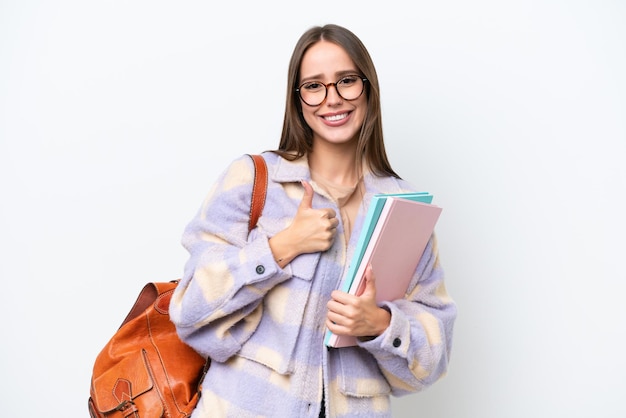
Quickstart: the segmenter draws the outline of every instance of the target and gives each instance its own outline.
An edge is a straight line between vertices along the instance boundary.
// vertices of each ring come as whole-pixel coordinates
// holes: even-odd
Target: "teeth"
[[[347,113],[343,113],[345,114],[342,114],[330,116],[325,117],[326,120],[331,121],[337,121],[345,118],[346,116],[347,118]]]

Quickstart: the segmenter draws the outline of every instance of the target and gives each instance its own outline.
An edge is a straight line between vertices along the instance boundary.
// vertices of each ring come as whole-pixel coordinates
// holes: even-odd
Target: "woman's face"
[[[301,100],[302,112],[306,122],[313,132],[313,143],[323,141],[334,144],[344,144],[356,141],[365,118],[367,107],[367,100],[365,91],[357,98],[353,100],[346,100],[338,94],[336,85],[326,87],[327,93],[326,98],[320,105],[310,106]],[[304,55],[300,69],[301,78],[298,85],[309,82],[318,82],[312,85],[318,87],[322,84],[336,83],[344,77],[351,75],[361,76],[351,59],[342,47],[328,41],[320,41],[310,47]],[[342,86],[348,86],[352,79],[346,79]],[[362,83],[359,78],[358,83]]]

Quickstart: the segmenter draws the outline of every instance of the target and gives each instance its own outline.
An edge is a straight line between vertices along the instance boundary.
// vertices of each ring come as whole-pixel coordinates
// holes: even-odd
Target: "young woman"
[[[202,395],[193,417],[391,417],[390,395],[398,396],[418,391],[437,381],[447,370],[456,308],[445,289],[434,235],[428,244],[404,299],[376,304],[376,279],[368,269],[366,290],[358,297],[337,290],[355,247],[368,203],[374,194],[416,191],[393,171],[387,159],[383,140],[378,79],[372,60],[360,40],[350,31],[334,24],[309,29],[298,41],[290,61],[284,126],[278,150],[262,153],[268,165],[269,182],[265,206],[257,227],[249,235],[247,229],[254,169],[250,158],[242,156],[228,166],[185,231],[182,241],[190,256],[169,308],[182,340],[213,361],[202,385]],[[358,346],[333,349],[323,345],[327,328],[336,334],[358,336]]]

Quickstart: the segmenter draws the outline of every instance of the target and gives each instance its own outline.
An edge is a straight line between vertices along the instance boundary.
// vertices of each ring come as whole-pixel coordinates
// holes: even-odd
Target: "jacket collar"
[[[272,174],[272,180],[280,183],[299,182],[302,180],[310,180],[310,172],[306,155],[296,160],[290,161],[278,156],[276,167]]]
[[[306,155],[296,160],[291,161],[278,157],[275,169],[271,174],[271,180],[279,183],[298,182],[302,180],[311,181],[311,176]],[[363,178],[367,194],[386,193],[398,193],[404,191],[397,178],[389,176],[376,176],[366,168]]]

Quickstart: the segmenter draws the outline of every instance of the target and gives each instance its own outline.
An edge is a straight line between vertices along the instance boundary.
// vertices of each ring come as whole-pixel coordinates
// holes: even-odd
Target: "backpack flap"
[[[93,387],[92,393],[96,407],[101,414],[109,414],[116,410],[123,411],[131,405],[139,403],[152,405],[162,409],[158,394],[153,389],[154,385],[149,372],[144,350],[137,350],[134,354],[128,355],[119,363],[94,379],[92,383]],[[137,399],[144,394],[147,399]],[[161,416],[158,412],[155,416]],[[152,394],[148,393],[152,390]]]

